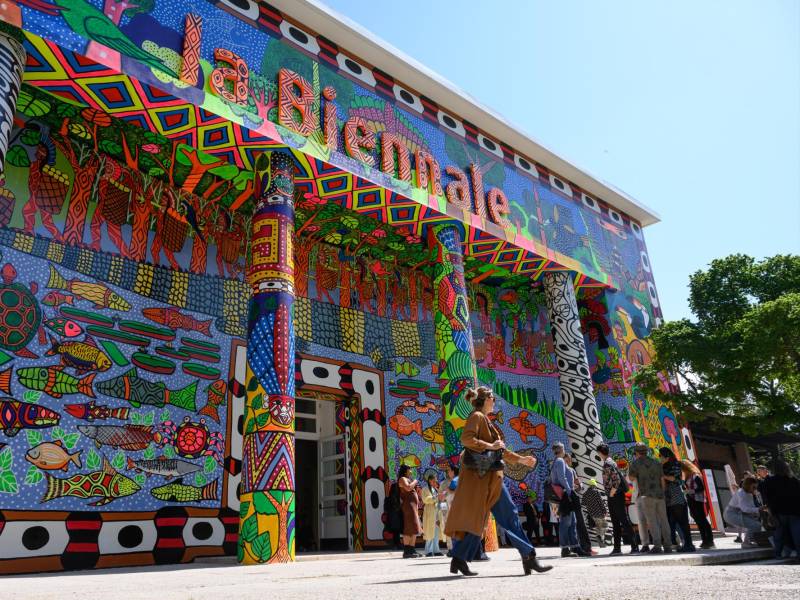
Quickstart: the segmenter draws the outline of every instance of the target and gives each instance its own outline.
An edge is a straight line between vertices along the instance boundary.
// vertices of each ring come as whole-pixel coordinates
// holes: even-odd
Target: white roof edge
[[[271,4],[288,16],[334,42],[347,51],[389,74],[398,81],[429,97],[446,110],[453,111],[454,115],[474,123],[478,128],[524,155],[544,165],[558,175],[574,183],[589,193],[638,221],[644,227],[661,221],[659,215],[648,207],[612,185],[599,179],[570,161],[560,156],[441,76],[350,19],[317,0],[269,0]]]

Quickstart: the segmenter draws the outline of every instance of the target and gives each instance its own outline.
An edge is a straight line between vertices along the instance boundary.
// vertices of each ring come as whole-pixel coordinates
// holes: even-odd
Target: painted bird
[[[102,12],[84,0],[60,0],[63,4],[57,2],[47,3],[41,0],[18,0],[18,3],[54,16],[59,13],[72,30],[77,34],[117,51],[122,55],[135,59],[167,74],[177,79],[178,75],[160,60],[140,47],[123,33],[116,24]]]

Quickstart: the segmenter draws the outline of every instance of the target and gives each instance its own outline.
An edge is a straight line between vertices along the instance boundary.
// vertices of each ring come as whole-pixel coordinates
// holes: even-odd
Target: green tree
[[[636,375],[636,383],[646,392],[674,402],[681,414],[690,420],[706,420],[726,429],[740,431],[749,435],[778,431],[800,431],[800,255],[779,255],[758,261],[749,256],[737,254],[713,261],[707,270],[694,273],[690,278],[690,307],[697,320],[685,319],[666,323],[651,334],[656,356],[654,362]],[[681,390],[665,392],[658,375],[664,371],[679,376]]]

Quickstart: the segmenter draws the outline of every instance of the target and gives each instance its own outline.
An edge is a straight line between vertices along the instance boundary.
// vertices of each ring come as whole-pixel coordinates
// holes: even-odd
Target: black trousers
[[[713,544],[713,532],[706,515],[705,507],[705,503],[688,498],[688,507],[692,518],[697,525],[701,536],[702,543],[705,545]]]
[[[524,525],[524,529],[531,543],[534,543],[534,540],[540,537],[539,529],[539,524],[538,519],[534,518],[526,518]]]
[[[693,547],[690,527],[688,517],[688,508],[686,503],[667,506],[667,513],[669,521],[675,524],[679,530],[683,543],[683,548],[689,548]]]
[[[624,494],[618,492],[617,494],[608,497],[608,501],[609,511],[613,529],[613,536],[614,548],[617,549],[621,547],[622,539],[623,535],[631,541],[631,546],[635,548],[636,542],[630,521],[627,514]]]
[[[591,554],[591,543],[588,531],[586,526],[584,517],[579,496],[573,490],[572,495],[572,503],[576,521],[576,527],[580,549],[586,553]]]

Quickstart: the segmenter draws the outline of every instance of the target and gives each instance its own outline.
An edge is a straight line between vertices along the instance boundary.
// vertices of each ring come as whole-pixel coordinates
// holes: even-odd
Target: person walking
[[[642,443],[638,443],[633,447],[634,459],[628,469],[628,476],[637,483],[639,494],[637,501],[640,534],[644,545],[653,544],[648,553],[654,554],[671,552],[672,548],[669,523],[665,501],[662,477],[663,473],[662,465],[656,460],[648,455],[648,446]]]
[[[416,541],[417,536],[422,533],[422,528],[419,516],[419,500],[418,491],[419,483],[416,479],[410,480],[410,474],[411,468],[407,465],[402,465],[399,470],[398,475],[398,485],[400,489],[401,504],[403,516],[403,537],[404,551],[403,558],[417,558],[421,556],[415,549]]]
[[[574,490],[574,472],[567,465],[565,459],[565,450],[562,443],[556,442],[551,446],[555,459],[551,468],[550,479],[551,484],[558,495],[557,489],[561,490],[557,513],[559,518],[558,527],[559,544],[561,548],[561,557],[565,558],[578,556],[579,544],[577,533],[577,527],[572,499],[572,494]]]
[[[739,490],[734,493],[723,513],[724,520],[730,524],[745,530],[745,534],[742,544],[742,548],[757,546],[757,542],[753,541],[753,534],[761,531],[761,523],[759,517],[759,508],[755,502],[754,494],[758,481],[754,476],[746,476],[743,481]]]
[[[462,466],[454,499],[449,511],[445,532],[454,539],[450,572],[471,576],[477,574],[469,569],[467,560],[476,554],[490,511],[497,523],[506,530],[507,538],[520,554],[525,575],[530,575],[531,571],[544,572],[553,568],[539,563],[534,548],[527,539],[521,525],[516,507],[503,481],[504,461],[533,469],[537,460],[532,456],[521,456],[507,449],[499,433],[487,416],[494,409],[495,397],[488,387],[467,390],[466,398],[474,407],[462,430],[460,440],[464,448],[461,458]]]
[[[668,517],[671,523],[676,525],[682,540],[682,546],[678,552],[692,552],[696,550],[692,541],[690,526],[687,500],[683,490],[683,482],[681,465],[671,448],[663,447],[658,450],[662,465],[662,478],[664,482],[664,491]]]
[[[394,548],[399,549],[404,549],[399,540],[403,530],[404,522],[400,494],[400,490],[397,482],[392,482],[390,488],[389,492],[384,501],[384,511],[386,515],[385,526],[385,538],[389,544],[389,538]]]
[[[775,554],[776,558],[782,558],[785,547],[792,546],[800,558],[800,480],[793,476],[789,464],[778,458],[773,464],[774,474],[767,476],[758,486],[764,501],[777,526],[773,537]]]
[[[598,482],[594,478],[587,481],[587,489],[583,492],[582,505],[591,522],[593,528],[598,537],[599,548],[606,548],[605,537],[607,527],[608,507],[604,496],[600,491]]]
[[[440,515],[442,533],[444,532],[450,506],[451,506],[457,488],[459,471],[459,467],[448,463],[446,471],[447,478],[441,487],[443,494],[443,500],[441,506],[441,517]],[[452,539],[445,535],[446,544],[448,549],[447,556],[451,558],[452,544]]]
[[[441,526],[440,496],[438,482],[435,473],[429,473],[426,478],[426,484],[422,487],[423,517],[422,521],[423,535],[425,542],[425,556],[430,557],[444,555],[440,552],[439,541],[444,541],[443,530]]]
[[[692,518],[697,525],[701,536],[701,549],[710,549],[715,547],[712,528],[707,518],[707,509],[705,487],[702,476],[698,467],[691,461],[685,459],[681,461],[681,466],[688,504],[688,508]]]
[[[635,554],[640,551],[633,532],[632,527],[627,515],[625,497],[629,487],[624,475],[610,456],[610,451],[607,444],[599,444],[597,450],[603,462],[603,484],[606,492],[612,525],[614,547],[610,555],[621,554],[621,546],[623,534],[631,543],[630,554]]]
[[[525,500],[522,506],[526,520],[524,526],[525,531],[531,544],[540,542],[539,524],[540,514],[534,502],[535,494],[532,490],[528,490]]]

